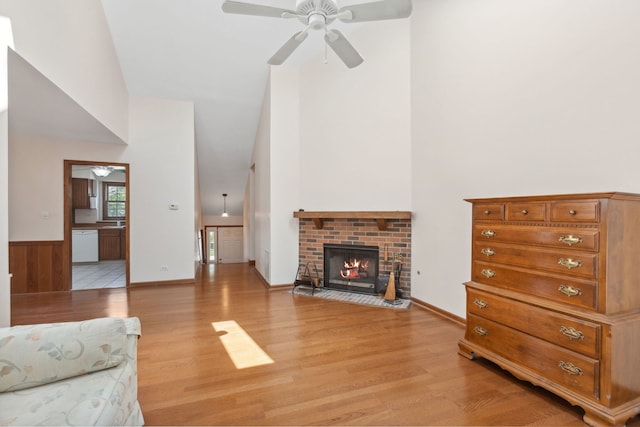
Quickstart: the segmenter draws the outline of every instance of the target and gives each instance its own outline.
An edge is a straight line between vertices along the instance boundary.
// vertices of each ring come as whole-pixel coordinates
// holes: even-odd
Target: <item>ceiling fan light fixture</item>
[[[311,29],[316,30],[320,30],[325,28],[326,26],[326,19],[324,15],[317,13],[313,13],[309,18],[309,22],[308,24]]]
[[[363,59],[342,33],[336,30],[329,30],[328,26],[337,19],[346,23],[352,23],[393,19],[401,19],[409,17],[412,11],[412,0],[377,0],[345,6],[338,9],[337,0],[296,0],[296,11],[269,6],[249,3],[232,0],[224,0],[222,7],[224,12],[229,13],[269,17],[290,18],[297,17],[300,22],[305,25],[306,29],[293,35],[267,62],[272,65],[281,65],[300,45],[306,37],[309,30],[324,30],[326,42],[348,68],[354,68],[362,63]]]
[[[92,173],[96,176],[99,177],[103,178],[108,176],[113,170],[113,168],[104,166],[96,166],[91,168]]]

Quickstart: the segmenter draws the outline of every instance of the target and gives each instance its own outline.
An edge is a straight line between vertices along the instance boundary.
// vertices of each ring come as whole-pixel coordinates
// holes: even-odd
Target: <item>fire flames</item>
[[[362,260],[352,259],[348,261],[345,261],[343,266],[344,268],[340,270],[340,276],[343,278],[366,278],[367,276],[368,265],[369,261],[367,260]]]

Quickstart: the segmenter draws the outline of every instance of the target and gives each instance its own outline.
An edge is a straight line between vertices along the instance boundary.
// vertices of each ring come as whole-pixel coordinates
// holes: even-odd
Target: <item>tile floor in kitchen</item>
[[[72,265],[72,290],[90,289],[99,288],[109,288],[126,287],[125,260],[109,260],[107,261],[101,261],[94,263],[77,263]]]

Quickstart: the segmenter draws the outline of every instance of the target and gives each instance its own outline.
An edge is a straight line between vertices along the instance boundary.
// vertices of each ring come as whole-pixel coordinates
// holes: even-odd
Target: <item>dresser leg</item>
[[[475,359],[476,357],[472,350],[463,342],[465,341],[459,341],[458,346],[459,347],[458,354],[467,358],[471,360]]]
[[[625,427],[626,423],[626,419],[613,421],[609,419],[604,419],[597,414],[589,411],[585,411],[585,415],[583,416],[583,420],[587,425],[595,427]]]

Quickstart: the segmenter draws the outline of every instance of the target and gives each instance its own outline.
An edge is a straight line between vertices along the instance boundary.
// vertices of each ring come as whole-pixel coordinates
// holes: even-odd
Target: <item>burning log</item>
[[[343,278],[367,278],[368,276],[367,272],[369,260],[360,261],[356,259],[352,259],[343,263],[344,268],[340,270],[340,276]]]

